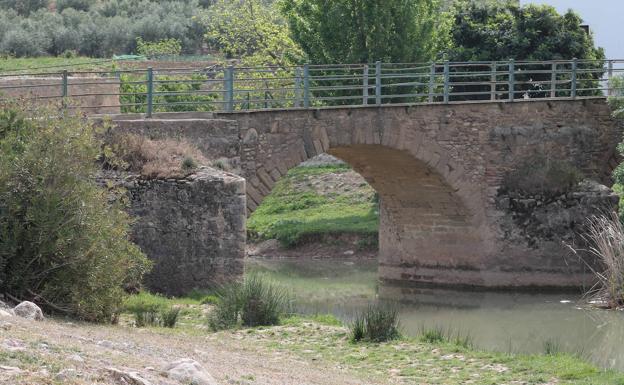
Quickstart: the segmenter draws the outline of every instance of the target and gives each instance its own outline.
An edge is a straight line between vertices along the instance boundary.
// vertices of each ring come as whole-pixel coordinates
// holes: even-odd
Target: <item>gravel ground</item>
[[[164,375],[163,368],[169,363],[182,358],[194,359],[221,384],[282,384],[286,385],[321,384],[333,385],[340,384],[372,384],[338,368],[312,360],[301,360],[283,353],[252,345],[235,333],[211,333],[198,327],[169,330],[156,328],[140,329],[123,326],[111,326],[76,323],[60,320],[30,321],[15,317],[0,319],[0,383],[9,385],[68,384],[125,384],[124,380],[116,380],[108,368],[113,368],[125,372],[135,372],[151,384],[181,384]]]

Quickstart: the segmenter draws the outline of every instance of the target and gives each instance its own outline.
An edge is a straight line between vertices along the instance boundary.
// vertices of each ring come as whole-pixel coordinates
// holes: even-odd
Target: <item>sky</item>
[[[624,27],[622,24],[624,13],[624,0],[521,0],[521,4],[547,4],[553,6],[561,13],[571,9],[575,10],[584,20],[585,24],[588,24],[593,32],[596,45],[605,48],[607,59],[624,59]]]

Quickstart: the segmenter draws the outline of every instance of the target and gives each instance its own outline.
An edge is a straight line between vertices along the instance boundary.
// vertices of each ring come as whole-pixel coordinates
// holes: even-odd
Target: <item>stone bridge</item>
[[[251,213],[289,169],[320,153],[327,152],[348,162],[380,195],[379,273],[381,279],[421,284],[506,288],[531,287],[577,287],[587,278],[585,265],[569,254],[567,244],[578,242],[584,218],[604,208],[611,209],[617,205],[617,197],[600,183],[609,185],[611,172],[617,163],[616,146],[620,141],[621,128],[611,117],[609,108],[604,99],[578,100],[530,100],[517,102],[374,106],[211,113],[160,114],[149,120],[120,115],[113,117],[120,129],[153,137],[184,137],[195,143],[210,158],[227,158],[246,180],[247,214]],[[562,191],[552,196],[514,194],[506,184],[511,175],[531,174],[540,171],[530,168],[545,166],[530,161],[543,158],[568,165],[596,183],[583,183],[575,192]]]

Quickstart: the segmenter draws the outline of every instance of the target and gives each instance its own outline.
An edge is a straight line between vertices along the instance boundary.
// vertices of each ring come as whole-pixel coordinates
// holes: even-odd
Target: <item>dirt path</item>
[[[324,384],[330,385],[343,384],[365,385],[374,383],[354,378],[354,374],[313,360],[305,361],[251,345],[233,333],[213,334],[201,329],[177,330],[151,329],[140,329],[121,326],[108,326],[72,323],[60,320],[29,321],[13,317],[0,322],[0,383],[9,385],[68,384],[124,384],[115,381],[106,369],[112,367],[124,371],[135,371],[152,384],[179,384],[160,373],[166,364],[182,358],[194,359],[221,384],[281,384],[285,385]],[[2,370],[2,366],[20,368],[22,374],[11,374],[8,369]]]

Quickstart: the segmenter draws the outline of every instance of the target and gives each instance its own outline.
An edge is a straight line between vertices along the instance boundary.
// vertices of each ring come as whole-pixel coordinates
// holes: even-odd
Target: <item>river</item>
[[[592,309],[585,305],[580,294],[542,294],[479,292],[420,289],[388,286],[377,282],[376,261],[368,260],[322,259],[314,260],[266,259],[249,259],[246,266],[248,272],[255,272],[267,276],[290,290],[295,297],[298,311],[308,314],[333,314],[338,318],[347,322],[359,311],[373,301],[391,301],[398,304],[403,334],[416,337],[423,328],[437,328],[469,336],[476,348],[512,353],[543,353],[547,345],[565,352],[576,354],[602,367],[624,370],[624,312]]]

